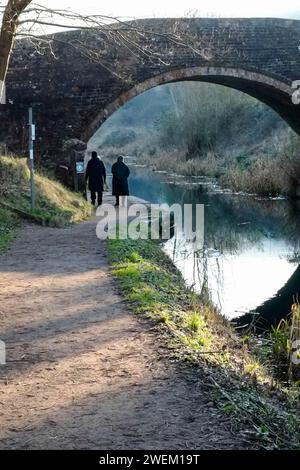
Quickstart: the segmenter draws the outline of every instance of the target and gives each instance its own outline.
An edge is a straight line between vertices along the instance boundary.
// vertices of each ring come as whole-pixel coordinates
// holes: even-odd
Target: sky
[[[236,17],[267,17],[300,18],[300,0],[252,0],[247,2],[235,0],[186,0],[178,2],[175,0],[151,0],[147,2],[140,0],[127,1],[121,0],[72,0],[36,0],[36,3],[44,4],[53,8],[65,8],[69,7],[72,11],[89,14],[99,14],[129,18],[162,17],[180,17],[192,15],[201,16]]]
[[[33,3],[39,4],[49,8],[68,10],[81,14],[88,15],[106,15],[112,17],[117,17],[121,20],[125,20],[142,18],[165,17],[187,17],[191,16],[204,17],[270,17],[300,19],[300,0],[252,0],[248,1],[236,0],[184,0],[179,2],[175,0],[149,0],[148,2],[141,0],[40,0],[33,0]],[[38,34],[45,34],[63,30],[57,27],[36,25],[31,32]],[[41,19],[58,23],[66,23],[65,19],[60,18],[60,21],[54,21],[47,15]],[[67,24],[74,27],[80,27],[81,24],[68,22],[67,20]],[[0,6],[6,4],[8,0],[0,0]],[[1,21],[1,11],[0,13],[0,23]]]

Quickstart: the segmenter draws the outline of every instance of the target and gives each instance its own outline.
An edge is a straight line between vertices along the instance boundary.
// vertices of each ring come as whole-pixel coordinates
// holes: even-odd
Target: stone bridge
[[[79,30],[58,33],[52,36],[51,48],[45,43],[46,37],[41,38],[38,49],[28,40],[19,41],[12,56],[7,82],[7,105],[0,105],[0,142],[6,142],[8,149],[20,154],[27,153],[27,110],[29,105],[33,106],[35,120],[37,127],[36,153],[39,160],[46,165],[53,165],[62,160],[66,142],[75,139],[86,142],[106,119],[125,102],[144,91],[161,84],[188,80],[210,82],[231,87],[246,93],[267,104],[282,116],[296,132],[300,133],[300,105],[293,104],[291,98],[293,81],[300,79],[300,21],[275,19],[194,19],[157,19],[137,21],[116,28],[115,35],[97,35],[92,30]]]

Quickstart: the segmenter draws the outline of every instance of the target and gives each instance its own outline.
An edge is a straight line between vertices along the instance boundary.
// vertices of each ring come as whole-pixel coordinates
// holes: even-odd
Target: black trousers
[[[93,205],[95,205],[96,197],[96,192],[98,195],[98,205],[101,205],[102,203],[103,195],[102,191],[97,191],[99,192],[93,191],[91,191],[91,200]]]

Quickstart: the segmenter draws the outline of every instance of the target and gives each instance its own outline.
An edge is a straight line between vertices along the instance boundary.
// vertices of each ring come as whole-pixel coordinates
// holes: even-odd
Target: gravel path
[[[0,257],[0,339],[7,343],[7,364],[0,367],[0,449],[223,449],[248,447],[240,436],[231,434],[228,418],[221,418],[206,392],[196,370],[174,364],[166,358],[167,354],[149,323],[131,314],[119,294],[109,272],[105,243],[98,240],[95,234],[95,220],[65,229],[45,228],[29,224],[24,226],[10,250]]]

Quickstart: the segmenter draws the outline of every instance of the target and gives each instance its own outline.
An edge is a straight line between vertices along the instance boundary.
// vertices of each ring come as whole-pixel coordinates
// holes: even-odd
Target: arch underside
[[[245,93],[257,99],[273,109],[276,112],[287,122],[294,131],[300,134],[300,107],[292,103],[291,97],[293,90],[290,85],[273,77],[252,71],[242,69],[206,67],[195,67],[177,70],[156,76],[134,86],[130,90],[123,93],[112,103],[99,113],[86,130],[84,137],[88,141],[104,121],[129,100],[150,89],[163,84],[173,83],[187,81],[197,81],[217,84],[229,87]]]

